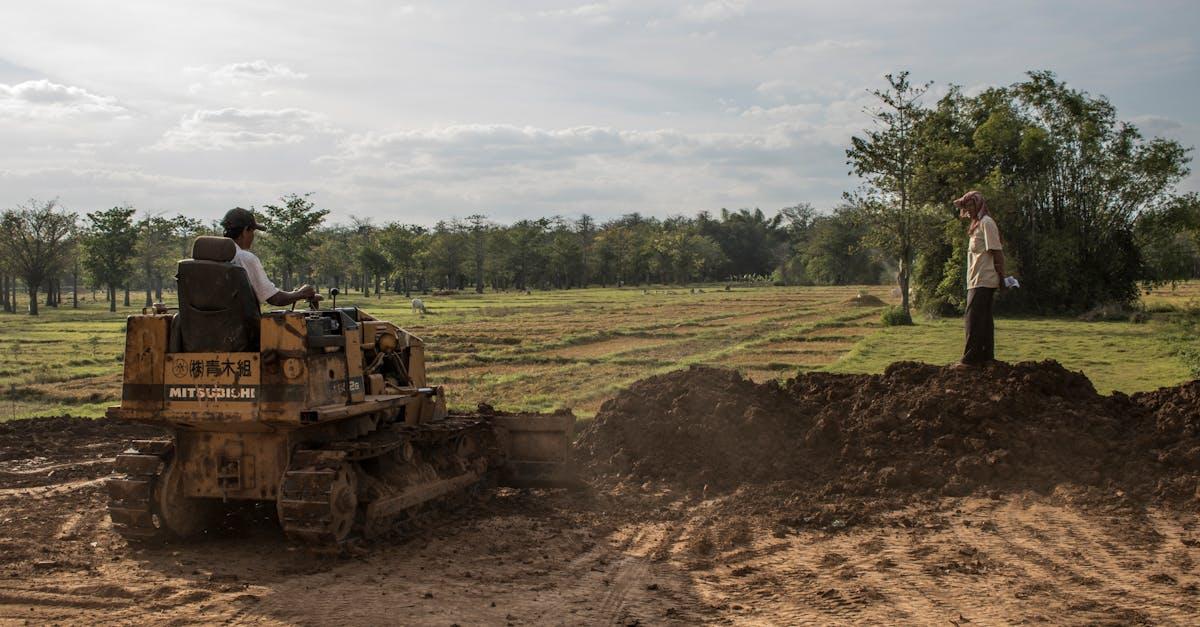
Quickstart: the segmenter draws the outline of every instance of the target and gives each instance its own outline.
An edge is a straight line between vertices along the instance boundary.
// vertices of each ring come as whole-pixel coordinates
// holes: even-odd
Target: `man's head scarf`
[[[974,190],[968,192],[953,202],[958,207],[964,210],[968,208],[978,209],[973,217],[968,229],[968,233],[972,233],[979,225],[981,219],[985,216],[989,215],[989,212],[986,201],[981,192]]]

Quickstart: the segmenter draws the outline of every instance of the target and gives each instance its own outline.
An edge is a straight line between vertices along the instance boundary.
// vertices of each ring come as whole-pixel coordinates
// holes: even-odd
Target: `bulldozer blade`
[[[492,419],[500,434],[499,441],[506,459],[497,480],[500,486],[527,488],[536,487],[549,487],[578,488],[582,485],[570,464],[570,444],[572,439],[575,419],[571,414],[543,416],[497,416]]]

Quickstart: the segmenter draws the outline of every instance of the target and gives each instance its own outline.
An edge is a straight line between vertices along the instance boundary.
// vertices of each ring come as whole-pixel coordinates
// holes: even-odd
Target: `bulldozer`
[[[237,249],[232,239],[205,236],[193,242],[191,258],[179,261],[177,275],[178,308],[174,312],[159,305],[127,319],[121,404],[107,409],[108,418],[162,426],[171,437],[135,441],[114,461],[114,473],[107,482],[108,508],[114,530],[134,543],[193,538],[211,530],[230,501],[272,502],[284,534],[291,541],[318,548],[337,548],[353,540],[394,532],[440,502],[486,495],[494,486],[559,487],[575,485],[566,462],[574,421],[571,415],[515,415],[486,411],[474,414],[450,414],[444,388],[428,383],[423,340],[356,307],[337,307],[335,290],[330,308],[311,301],[309,309],[261,312],[244,270],[231,262]]]

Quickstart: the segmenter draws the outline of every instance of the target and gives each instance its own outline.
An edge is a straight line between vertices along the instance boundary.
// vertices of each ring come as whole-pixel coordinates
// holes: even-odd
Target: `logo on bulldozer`
[[[164,375],[164,396],[169,408],[175,403],[182,403],[176,409],[194,409],[194,403],[234,403],[244,408],[259,401],[260,376],[258,370],[258,355],[251,353],[184,353],[169,355]]]
[[[179,386],[173,385],[167,387],[167,400],[216,400],[239,401],[254,401],[257,397],[257,387],[253,386],[222,385],[206,386]]]

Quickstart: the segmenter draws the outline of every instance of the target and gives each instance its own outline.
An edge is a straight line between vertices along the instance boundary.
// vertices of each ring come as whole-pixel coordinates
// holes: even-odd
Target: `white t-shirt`
[[[280,290],[271,282],[266,273],[259,258],[250,251],[242,249],[238,246],[232,263],[245,269],[251,286],[260,303],[264,303]]]

